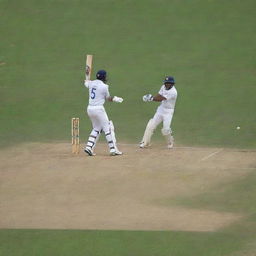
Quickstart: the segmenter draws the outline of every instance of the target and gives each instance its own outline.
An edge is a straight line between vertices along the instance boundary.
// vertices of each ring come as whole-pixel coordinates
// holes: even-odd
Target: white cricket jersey
[[[167,90],[166,91],[165,85],[162,85],[162,86],[159,91],[159,94],[166,98],[166,100],[163,100],[160,105],[159,108],[162,109],[174,109],[175,107],[176,100],[177,96],[177,91],[175,87],[173,86],[171,89]]]
[[[87,106],[103,106],[105,102],[106,98],[108,98],[110,95],[109,90],[109,86],[101,81],[102,80],[94,80],[92,81],[85,81],[84,85],[89,89],[89,105]]]

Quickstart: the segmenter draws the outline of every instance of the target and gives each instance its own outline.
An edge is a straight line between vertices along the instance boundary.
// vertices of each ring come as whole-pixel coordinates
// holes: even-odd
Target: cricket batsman
[[[109,89],[109,85],[106,84],[107,80],[107,72],[104,70],[99,70],[96,75],[96,80],[91,81],[89,80],[85,80],[84,85],[88,88],[89,92],[89,103],[87,109],[87,113],[92,123],[93,128],[89,136],[86,146],[84,150],[89,156],[95,156],[94,149],[101,133],[104,132],[106,139],[108,143],[110,154],[112,156],[122,155],[122,152],[118,150],[117,145],[114,129],[113,121],[110,121],[105,110],[104,106],[105,100],[112,102],[123,103],[123,98],[115,96],[114,97],[110,96]]]
[[[172,135],[171,124],[177,97],[177,91],[175,87],[175,82],[174,77],[170,76],[166,76],[164,80],[162,85],[157,95],[153,97],[150,93],[143,96],[143,102],[157,101],[162,103],[158,107],[156,112],[153,118],[149,120],[145,130],[143,138],[140,144],[140,148],[144,148],[150,145],[152,135],[153,135],[154,131],[161,122],[163,122],[163,127],[161,131],[167,142],[167,146],[169,149],[173,148],[174,141],[174,137]]]

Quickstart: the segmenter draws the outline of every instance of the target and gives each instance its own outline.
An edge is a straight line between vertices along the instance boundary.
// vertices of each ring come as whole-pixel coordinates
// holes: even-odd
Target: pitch
[[[1,204],[0,216],[1,214],[0,228],[66,229],[137,230],[213,231],[217,231],[242,220],[246,216],[240,212],[216,209],[205,206],[187,205],[181,202],[185,199],[192,199],[230,183],[235,183],[242,177],[256,171],[254,161],[256,156],[256,152],[230,149],[216,148],[177,147],[172,150],[168,150],[160,144],[156,144],[154,148],[141,150],[136,144],[121,144],[122,149],[127,153],[120,157],[109,157],[106,151],[106,144],[100,144],[96,157],[88,157],[84,154],[71,155],[69,143],[47,144],[32,143],[1,151],[0,163],[2,184],[0,196]]]

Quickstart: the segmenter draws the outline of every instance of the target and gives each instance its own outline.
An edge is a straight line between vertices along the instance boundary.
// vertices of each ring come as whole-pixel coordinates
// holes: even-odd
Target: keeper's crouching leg
[[[140,144],[140,148],[143,148],[149,146],[151,141],[151,138],[154,132],[155,128],[156,128],[155,123],[153,119],[150,119],[146,127],[142,140]]]

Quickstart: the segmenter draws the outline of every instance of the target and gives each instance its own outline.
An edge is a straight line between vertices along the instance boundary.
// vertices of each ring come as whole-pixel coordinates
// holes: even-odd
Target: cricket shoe
[[[171,136],[170,141],[167,146],[168,149],[172,149],[174,145],[174,138],[175,137]]]
[[[110,152],[110,156],[116,156],[124,154],[120,151],[118,150],[117,150]]]
[[[145,145],[145,143],[143,142],[141,142],[139,146],[141,149],[150,147],[152,145],[150,144]]]
[[[142,141],[139,145],[139,146],[141,149],[146,148],[150,146],[150,144],[147,144],[147,145]]]
[[[93,153],[93,152],[90,148],[86,147],[84,150],[84,152],[88,154],[90,156],[94,156],[97,154]]]
[[[141,142],[139,146],[141,148],[145,148],[144,142]]]

